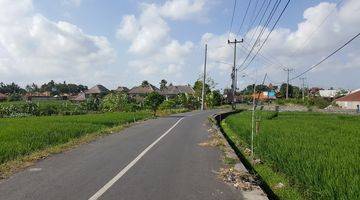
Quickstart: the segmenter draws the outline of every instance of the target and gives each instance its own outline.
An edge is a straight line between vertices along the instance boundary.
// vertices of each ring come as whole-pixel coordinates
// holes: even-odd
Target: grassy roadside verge
[[[115,113],[93,114],[73,116],[56,116],[36,117],[14,118],[6,118],[0,119],[0,179],[6,178],[13,173],[31,165],[37,160],[47,157],[51,154],[58,153],[71,149],[81,144],[87,143],[107,134],[117,132],[133,123],[133,122],[148,119],[153,117],[150,112],[131,112],[129,113]]]
[[[255,157],[261,159],[262,163],[253,165],[254,169],[273,190],[276,195],[281,199],[356,199],[359,193],[359,186],[360,181],[358,160],[360,128],[359,124],[360,120],[360,116],[353,116],[334,114],[327,114],[307,112],[282,112],[278,114],[264,111],[256,114],[261,117],[260,133],[255,135],[254,142]],[[246,157],[251,139],[251,112],[244,112],[228,116],[221,124],[226,133],[230,138],[243,153]]]
[[[252,165],[255,174],[260,176],[265,183],[269,186],[276,196],[280,199],[302,199],[300,192],[295,188],[289,186],[289,182],[284,175],[280,173],[273,170],[270,164],[264,163],[260,165]],[[244,157],[248,160],[248,164],[250,164],[250,156],[243,151],[247,148],[246,144],[229,126],[224,119],[221,123],[221,127],[222,127],[224,131],[228,136],[235,144],[242,153]],[[279,183],[283,183],[285,187],[277,187]]]

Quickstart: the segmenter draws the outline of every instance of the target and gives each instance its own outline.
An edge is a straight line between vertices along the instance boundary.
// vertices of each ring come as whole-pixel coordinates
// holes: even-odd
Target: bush
[[[40,114],[39,106],[37,104],[30,102],[28,102],[22,105],[22,111],[25,113],[32,115],[36,115],[36,116]]]
[[[164,96],[163,96],[156,92],[152,92],[145,97],[144,102],[145,106],[146,106],[151,109],[154,113],[155,116],[157,110],[162,103],[165,99]]]
[[[102,100],[101,105],[102,110],[107,111],[112,111],[110,112],[117,111],[125,111],[129,109],[128,104],[129,104],[128,97],[126,94],[122,93],[117,93],[115,94],[109,94],[105,96]]]
[[[160,110],[172,109],[176,108],[177,104],[176,106],[176,101],[172,99],[171,100],[167,100],[163,101],[161,105],[159,107]]]
[[[19,94],[15,93],[11,94],[8,96],[8,101],[20,101],[22,98],[23,97]]]
[[[92,111],[98,111],[100,107],[100,100],[97,98],[91,97],[87,99],[86,100],[86,101],[81,104],[83,110]]]

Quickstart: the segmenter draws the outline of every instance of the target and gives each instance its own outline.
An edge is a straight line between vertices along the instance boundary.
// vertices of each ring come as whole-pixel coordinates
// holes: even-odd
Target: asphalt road
[[[145,121],[133,126],[118,133],[107,136],[98,140],[61,154],[54,155],[37,163],[30,168],[16,174],[4,181],[0,182],[0,200],[15,200],[28,199],[32,200],[97,199],[129,199],[140,200],[151,199],[164,200],[177,199],[181,200],[194,199],[243,199],[241,192],[220,181],[215,172],[221,167],[221,153],[217,148],[202,147],[197,144],[208,139],[209,135],[207,131],[209,127],[205,124],[209,115],[214,113],[214,111],[188,113]]]

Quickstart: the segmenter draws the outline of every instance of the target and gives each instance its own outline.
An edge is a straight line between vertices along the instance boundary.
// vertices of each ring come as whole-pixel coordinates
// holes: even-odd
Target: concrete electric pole
[[[288,99],[289,95],[289,80],[290,72],[294,70],[290,68],[286,68],[283,70],[287,72],[287,79],[286,94],[286,99]]]
[[[302,82],[302,98],[304,102],[305,99],[305,82],[306,78],[304,77],[300,78],[300,79]]]
[[[232,41],[228,40],[228,44],[234,44],[234,60],[233,67],[231,75],[232,82],[231,86],[232,92],[232,108],[234,111],[236,107],[235,103],[235,99],[236,83],[236,55],[237,43],[242,43],[244,39],[238,40],[237,41],[235,37],[234,41]]]
[[[201,110],[204,110],[205,96],[205,89],[206,77],[206,73],[207,57],[207,44],[205,44],[205,52],[204,67],[203,81],[202,88],[202,95]]]

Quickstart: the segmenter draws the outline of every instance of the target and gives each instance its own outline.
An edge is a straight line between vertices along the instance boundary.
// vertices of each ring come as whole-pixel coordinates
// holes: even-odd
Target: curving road
[[[124,130],[119,133],[110,135],[93,142],[61,154],[54,155],[37,163],[30,168],[14,175],[10,178],[0,183],[0,200],[15,200],[28,199],[32,200],[97,199],[115,200],[124,199],[144,200],[149,199],[165,200],[176,199],[183,200],[194,199],[243,199],[241,192],[236,190],[219,180],[214,172],[221,167],[221,152],[214,148],[204,148],[197,144],[204,141],[209,137],[208,131],[207,117],[216,111],[199,111],[145,121]]]

